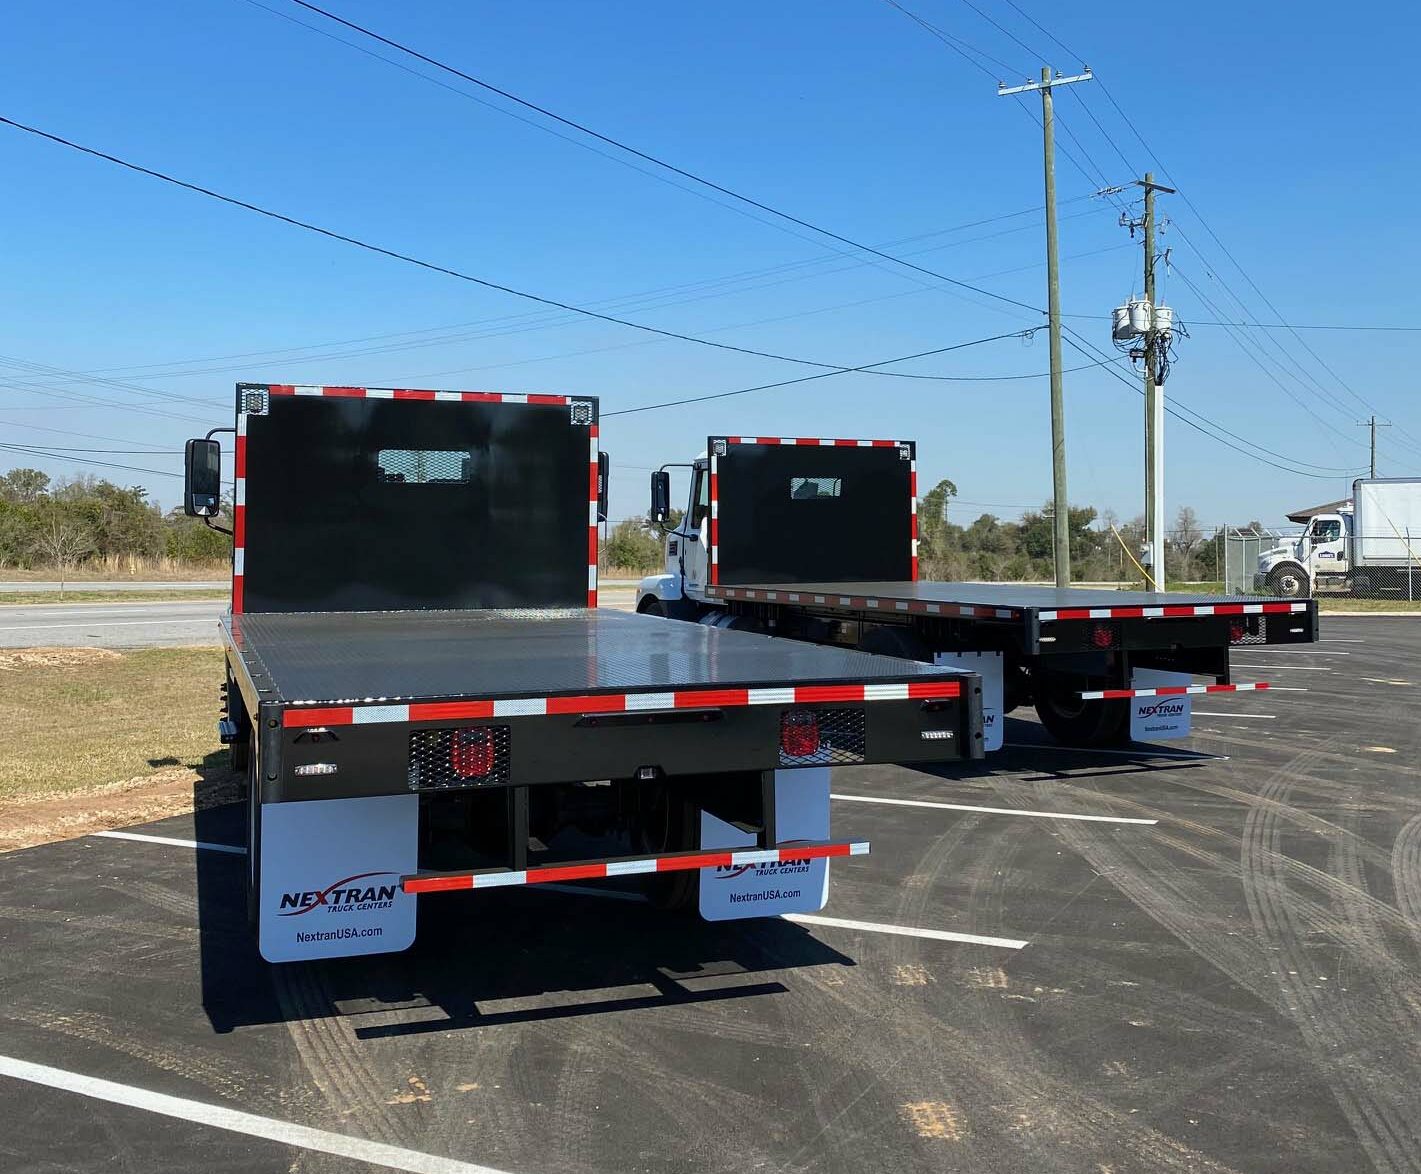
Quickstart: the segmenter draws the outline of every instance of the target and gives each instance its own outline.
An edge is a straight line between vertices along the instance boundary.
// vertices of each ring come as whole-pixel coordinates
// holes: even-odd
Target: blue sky
[[[1039,325],[1041,316],[953,288],[738,205],[388,51],[401,70],[322,33],[378,48],[282,0],[139,0],[122,6],[15,0],[0,114],[353,236],[530,291],[739,346],[849,366]],[[0,442],[122,451],[0,459],[66,474],[78,457],[176,472],[182,438],[226,422],[235,379],[599,394],[604,411],[798,377],[812,368],[667,340],[553,311],[298,232],[0,127],[5,276],[0,306]],[[1045,305],[1038,101],[997,97],[993,78],[881,0],[825,0],[683,6],[646,1],[403,5],[331,0],[336,11],[542,105],[803,219],[1031,306]],[[1096,70],[1193,206],[1162,196],[1176,271],[1161,283],[1185,324],[1218,316],[1185,279],[1231,320],[1276,321],[1264,296],[1293,324],[1421,325],[1414,279],[1421,243],[1408,212],[1420,162],[1402,54],[1421,28],[1415,7],[1384,1],[1362,21],[1340,5],[1199,2],[1171,12],[1147,44],[1106,5],[1018,3]],[[1284,510],[1343,494],[1349,470],[1364,467],[1366,431],[1353,425],[1372,409],[1397,425],[1382,432],[1381,472],[1421,475],[1421,436],[1408,333],[1230,330],[1199,324],[1179,347],[1169,397],[1283,457],[1281,471],[1169,421],[1168,512],[1188,503],[1204,522],[1281,521]],[[921,374],[1032,378],[948,383],[851,374],[743,397],[607,420],[615,516],[644,508],[646,469],[696,452],[709,432],[915,437],[925,483],[950,475],[961,491],[956,520],[1039,505],[1050,493],[1045,331],[896,367]],[[1057,92],[1063,304],[1069,324],[1108,351],[1108,311],[1140,285],[1141,251],[1117,222],[1124,197],[1090,198],[1100,179],[1125,184],[1151,161],[1098,84]],[[1142,404],[1133,389],[1097,367],[1065,376],[1072,500],[1130,517],[1142,511]],[[1071,74],[1081,65],[1003,0],[972,0],[1024,48],[961,0],[904,0],[907,8],[1024,78],[1045,61]],[[180,484],[173,477],[91,468],[173,504]]]

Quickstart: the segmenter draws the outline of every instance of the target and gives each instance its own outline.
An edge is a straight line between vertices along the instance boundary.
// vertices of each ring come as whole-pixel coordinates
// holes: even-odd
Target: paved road
[[[1421,625],[1414,620],[1325,619],[1319,645],[1250,653],[1287,692],[1201,699],[1191,757],[1143,748],[1090,754],[1042,746],[1035,722],[1008,721],[1010,749],[986,764],[927,772],[880,766],[836,771],[835,831],[873,841],[873,855],[836,865],[827,923],[679,921],[628,900],[517,889],[426,897],[412,953],[305,966],[258,962],[244,922],[242,857],[189,845],[241,843],[244,823],[235,806],[138,828],[139,839],[83,838],[0,856],[0,1075],[6,1171],[193,1170],[325,1174],[372,1168],[476,1174],[775,1171],[1013,1174],[1022,1171],[1319,1174],[1421,1171],[1421,984],[1421,727],[1413,713],[1421,675]],[[1006,945],[951,939],[951,933],[1008,937]]]
[[[224,600],[177,601],[110,604],[15,605],[0,607],[0,647],[64,647],[91,646],[121,648],[209,644],[217,645],[217,621],[228,605]]]
[[[64,584],[64,590],[71,591],[139,592],[224,589],[230,585],[228,580],[168,582],[160,581],[69,581]],[[2,581],[0,585],[0,593],[58,592],[61,586],[58,581]]]
[[[0,647],[93,647],[123,648],[218,644],[217,621],[227,608],[227,601],[210,600],[83,604],[13,605],[0,607]],[[600,592],[602,605],[616,610],[632,610],[634,593],[630,587],[609,587]]]

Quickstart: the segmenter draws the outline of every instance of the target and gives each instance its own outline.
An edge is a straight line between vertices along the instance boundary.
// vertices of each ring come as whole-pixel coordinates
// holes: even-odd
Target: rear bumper
[[[980,678],[965,672],[898,683],[690,691],[673,694],[619,694],[487,702],[449,702],[390,705],[263,707],[262,801],[273,802],[624,779],[648,780],[813,766],[956,760],[982,756]],[[449,748],[458,737],[488,742],[491,768],[485,776],[465,779],[453,767]],[[813,714],[819,733],[813,751],[790,756],[782,745],[782,721],[789,712]]]

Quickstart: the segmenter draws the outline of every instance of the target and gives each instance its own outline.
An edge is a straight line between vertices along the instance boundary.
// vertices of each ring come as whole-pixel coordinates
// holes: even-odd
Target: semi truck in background
[[[1421,478],[1361,478],[1353,483],[1352,498],[1335,511],[1313,514],[1303,535],[1261,553],[1254,579],[1255,589],[1284,598],[1300,598],[1319,590],[1347,591],[1358,596],[1399,596],[1410,599],[1421,598]]]
[[[247,776],[245,896],[262,957],[278,962],[400,951],[414,941],[418,900],[442,892],[641,876],[660,905],[695,907],[716,921],[812,911],[826,903],[829,858],[865,854],[869,846],[830,836],[828,767],[835,764],[939,761],[982,756],[981,696],[975,675],[901,659],[597,609],[597,526],[605,511],[605,460],[598,452],[598,402],[590,398],[238,383],[235,428],[235,449],[231,610],[220,622],[227,672],[220,735]],[[187,442],[185,512],[212,521],[221,511],[221,451],[212,434]]]
[[[690,469],[690,495],[685,515],[666,533],[665,572],[641,580],[637,610],[720,628],[740,629],[969,669],[981,675],[988,751],[1001,746],[1004,715],[1019,706],[1034,705],[1044,727],[1062,744],[1086,746],[1185,737],[1189,730],[1191,695],[1268,687],[1265,682],[1233,682],[1229,654],[1237,646],[1309,643],[1317,639],[1317,608],[1312,600],[1280,601],[994,583],[948,583],[919,581],[916,446],[912,441],[711,436],[704,453],[687,464],[664,466],[652,476],[651,517],[659,522],[670,516],[670,467]]]

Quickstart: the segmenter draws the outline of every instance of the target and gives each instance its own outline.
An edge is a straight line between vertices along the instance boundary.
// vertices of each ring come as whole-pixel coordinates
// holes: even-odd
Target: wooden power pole
[[[1060,297],[1054,162],[1054,120],[1052,88],[1093,79],[1088,66],[1082,74],[1070,77],[1054,76],[1050,68],[1043,67],[1040,81],[1012,87],[999,83],[998,94],[1004,96],[1039,90],[1042,97],[1042,111],[1048,288],[1048,320],[1050,344],[1050,408],[1052,441],[1054,566],[1056,585],[1061,588],[1070,586],[1069,503],[1068,499],[1062,376]]]

